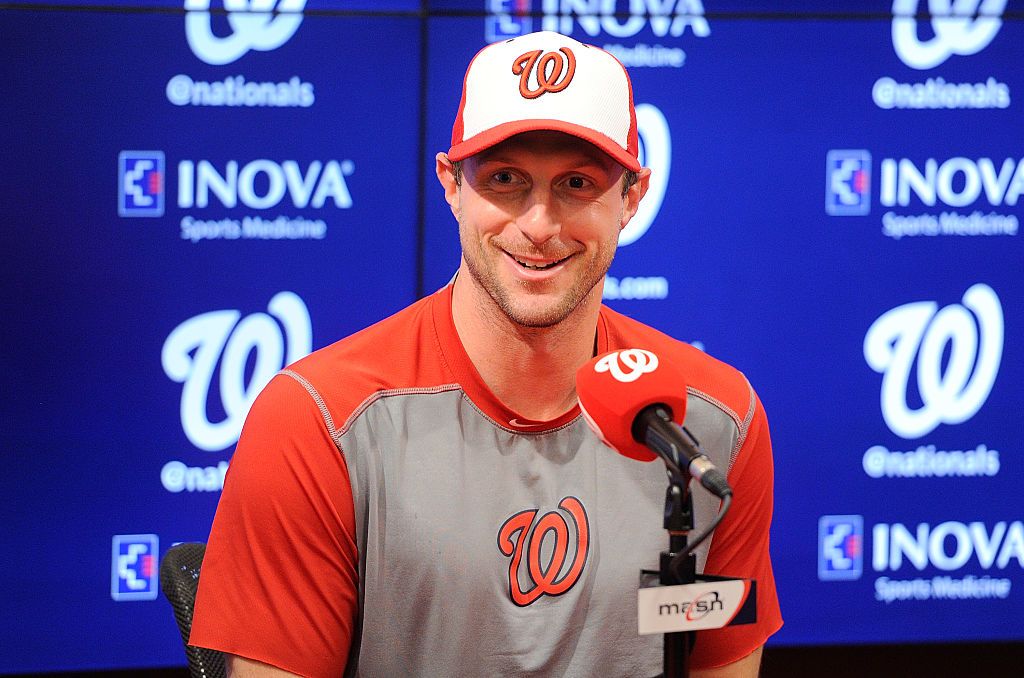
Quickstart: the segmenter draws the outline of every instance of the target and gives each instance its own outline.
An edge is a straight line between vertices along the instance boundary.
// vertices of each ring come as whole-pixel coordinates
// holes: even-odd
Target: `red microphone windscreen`
[[[686,386],[682,373],[672,365],[662,361],[651,351],[636,348],[613,351],[594,358],[579,369],[576,376],[577,395],[585,418],[602,442],[628,457],[642,461],[652,461],[657,455],[632,437],[632,425],[640,411],[656,402],[666,405],[672,410],[672,420],[681,425],[685,417],[686,403]]]

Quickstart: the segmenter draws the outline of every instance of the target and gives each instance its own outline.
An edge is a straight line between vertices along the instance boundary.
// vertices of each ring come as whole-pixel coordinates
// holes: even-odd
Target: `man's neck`
[[[588,297],[564,320],[556,326],[540,328],[524,327],[512,321],[475,282],[467,271],[461,271],[453,291],[453,318],[457,333],[471,361],[492,393],[509,408],[527,418],[539,421],[555,419],[573,407],[576,401],[575,374],[579,367],[593,356],[601,298]]]

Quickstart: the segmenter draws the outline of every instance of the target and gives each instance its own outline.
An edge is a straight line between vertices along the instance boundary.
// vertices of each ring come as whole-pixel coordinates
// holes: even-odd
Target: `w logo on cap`
[[[524,607],[531,604],[544,595],[557,596],[564,594],[578,581],[583,571],[589,552],[589,521],[583,504],[575,497],[567,496],[558,503],[560,511],[550,511],[537,518],[538,509],[526,509],[508,518],[499,530],[498,545],[502,555],[511,556],[508,575],[510,597],[517,606]],[[563,513],[568,515],[575,526],[572,530]],[[526,567],[522,567],[525,555]]]
[[[576,57],[568,47],[562,47],[557,51],[553,51],[542,54],[542,50],[534,50],[523,54],[516,58],[512,67],[513,74],[520,76],[519,92],[525,99],[534,99],[547,92],[555,93],[564,90],[570,83],[575,73]],[[531,76],[537,86],[531,89]]]

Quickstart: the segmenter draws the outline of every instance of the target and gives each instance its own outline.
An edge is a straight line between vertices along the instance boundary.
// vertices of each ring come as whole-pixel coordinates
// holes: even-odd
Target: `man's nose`
[[[535,190],[516,221],[519,230],[535,245],[541,245],[559,233],[561,227],[559,214],[550,191]]]

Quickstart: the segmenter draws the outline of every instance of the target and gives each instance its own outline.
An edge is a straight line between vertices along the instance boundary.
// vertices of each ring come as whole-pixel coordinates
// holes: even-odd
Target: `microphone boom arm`
[[[714,465],[702,450],[699,443],[689,430],[676,424],[672,419],[672,412],[666,405],[657,403],[642,409],[634,420],[632,428],[633,438],[655,451],[663,460],[671,471],[682,477],[690,476],[697,480],[709,491],[720,499],[732,494],[732,490],[723,474]]]

